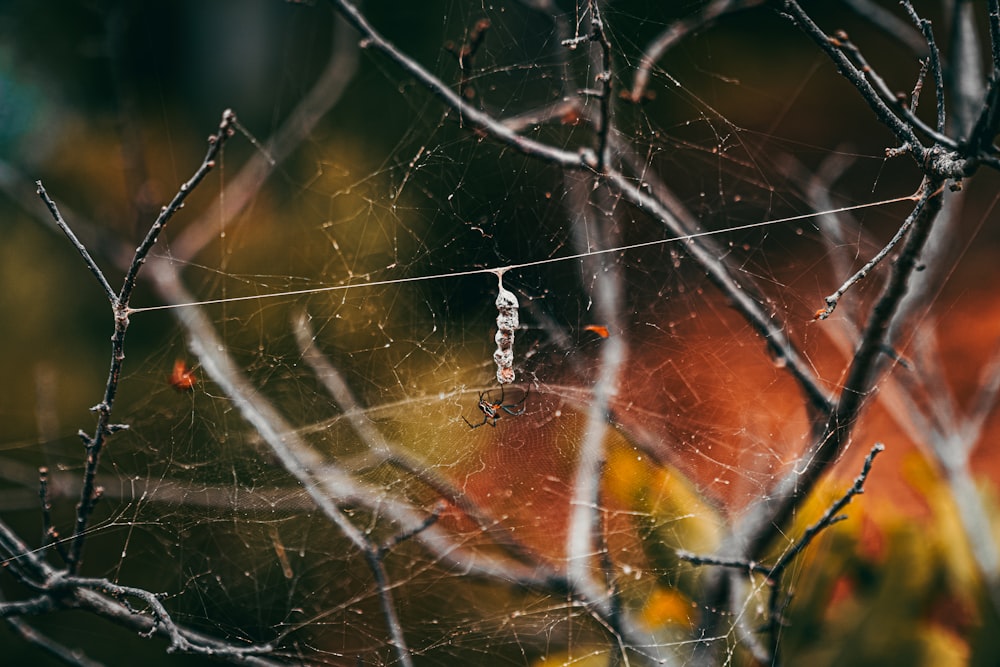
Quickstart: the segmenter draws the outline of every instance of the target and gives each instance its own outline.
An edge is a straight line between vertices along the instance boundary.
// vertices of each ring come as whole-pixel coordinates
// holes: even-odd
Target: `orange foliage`
[[[679,625],[689,629],[694,627],[698,617],[697,608],[691,600],[678,591],[672,589],[656,588],[649,597],[641,613],[642,620],[649,628],[656,628],[668,625]]]
[[[607,327],[602,325],[588,325],[584,327],[584,330],[593,332],[602,338],[609,338],[609,331]]]
[[[192,391],[197,381],[193,369],[188,368],[187,363],[183,360],[179,359],[175,361],[172,372],[168,378],[168,383],[179,392],[188,392]]]

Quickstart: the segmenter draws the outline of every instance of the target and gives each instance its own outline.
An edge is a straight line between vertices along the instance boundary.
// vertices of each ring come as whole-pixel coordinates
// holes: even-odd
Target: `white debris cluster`
[[[493,356],[497,367],[497,380],[501,385],[513,383],[515,376],[513,368],[513,346],[515,330],[519,327],[518,309],[519,305],[517,298],[513,293],[505,289],[502,282],[502,273],[498,277],[499,288],[497,298],[495,303],[498,311],[497,322],[498,331],[495,337],[497,348]]]

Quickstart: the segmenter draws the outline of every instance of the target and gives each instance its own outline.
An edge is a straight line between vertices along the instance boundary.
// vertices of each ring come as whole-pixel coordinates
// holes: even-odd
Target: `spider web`
[[[602,9],[614,59],[614,123],[607,140],[632,180],[689,218],[690,234],[681,236],[586,171],[564,169],[492,140],[385,59],[362,49],[358,71],[334,109],[285,157],[261,143],[304,96],[330,46],[349,51],[358,40],[328,26],[326,7],[272,7],[270,39],[282,62],[248,114],[232,103],[250,140],[227,145],[216,179],[205,184],[152,253],[147,284],[137,299],[116,420],[130,424],[106,453],[100,479],[106,495],[91,527],[86,565],[95,575],[161,592],[176,621],[237,642],[273,642],[277,656],[319,665],[397,664],[378,585],[356,544],[318,507],[312,493],[327,495],[384,560],[403,635],[418,664],[641,664],[647,659],[686,665],[707,572],[677,559],[676,550],[713,554],[729,527],[795,469],[814,435],[806,398],[787,365],[693,256],[688,241],[694,236],[782,328],[827,392],[844,383],[849,342],[882,284],[880,272],[851,291],[830,321],[814,319],[826,296],[878,251],[909,212],[920,174],[884,153],[893,143],[825,59],[778,15],[759,8],[704,24],[656,62],[643,102],[622,101],[650,39],[705,10],[701,2],[660,10],[613,2]],[[373,6],[368,18],[402,49],[477,107],[533,140],[571,151],[593,146],[595,132],[585,119],[599,112],[599,46],[566,43],[590,30],[584,6],[513,3]],[[592,438],[602,447],[591,550],[582,569],[634,619],[643,642],[615,655],[630,638],[580,593],[551,583],[578,567],[572,545],[581,499],[578,472]],[[56,476],[56,521],[68,526],[79,456],[71,445],[79,408],[42,449]],[[498,386],[494,360],[498,271],[519,302],[512,384]],[[765,618],[766,588],[759,580],[742,592],[744,604],[717,638],[725,663],[744,664],[739,633]],[[190,161],[173,128],[150,153],[173,152],[170,162],[148,160],[153,181],[179,183]],[[240,168],[253,161],[276,162],[272,177],[240,203]],[[871,425],[836,470],[842,480],[854,476],[872,441],[888,436]],[[73,380],[97,389],[103,341]],[[166,381],[178,359],[195,375],[190,392]],[[851,15],[837,15],[859,43],[877,33]],[[911,87],[920,65],[900,58],[899,87]],[[24,439],[11,438],[16,460],[38,463]],[[308,480],[290,470],[280,446],[298,453]],[[591,409],[606,393],[603,426],[595,432]],[[100,214],[83,195],[73,206],[95,220]],[[24,502],[17,521],[29,525],[38,509]],[[883,481],[880,493],[898,496],[906,486]],[[819,517],[802,508],[802,525]]]

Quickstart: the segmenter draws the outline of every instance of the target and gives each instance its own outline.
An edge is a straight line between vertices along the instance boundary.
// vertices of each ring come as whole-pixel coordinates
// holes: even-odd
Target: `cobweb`
[[[883,283],[882,273],[857,286],[828,321],[816,319],[824,298],[878,251],[912,208],[921,174],[884,153],[894,142],[815,49],[782,17],[759,8],[707,21],[654,65],[642,100],[624,100],[649,42],[670,27],[705,17],[703,2],[656,10],[611,2],[601,10],[613,59],[612,126],[603,140],[628,180],[666,205],[688,233],[680,233],[587,170],[570,169],[496,141],[378,53],[361,48],[350,28],[320,26],[324,7],[296,7],[284,27],[288,39],[333,44],[332,63],[360,58],[359,70],[331,113],[289,153],[266,140],[281,124],[243,122],[213,175],[152,252],[132,316],[133,330],[116,419],[130,425],[106,452],[99,478],[106,494],[90,530],[86,568],[113,581],[161,592],[175,620],[233,642],[272,642],[276,655],[319,665],[398,664],[384,610],[387,589],[416,664],[642,664],[645,659],[680,665],[690,660],[707,570],[679,560],[676,551],[713,554],[737,518],[768,497],[798,465],[816,433],[809,401],[782,348],[769,344],[734,301],[744,292],[802,355],[797,361],[830,393],[842,385],[862,316]],[[372,8],[371,21],[473,107],[521,135],[568,152],[593,148],[602,105],[600,45],[591,41],[588,7],[537,2]],[[709,642],[724,645],[720,660],[741,664],[740,633],[766,620],[767,588],[752,578],[735,613]],[[497,383],[497,298],[501,285],[518,299],[510,383]],[[380,587],[357,543],[316,503],[325,496],[384,564],[388,582]],[[840,477],[852,478],[871,441],[853,447]],[[579,477],[596,445],[599,452],[590,497]],[[255,164],[272,174],[263,186],[246,185],[242,169]],[[724,289],[696,255],[712,256],[733,283]],[[921,67],[915,60],[902,66],[897,86],[910,89]],[[278,88],[305,88],[303,76],[288,65]],[[857,42],[875,32],[846,14]],[[288,101],[274,99],[273,118],[285,117]]]

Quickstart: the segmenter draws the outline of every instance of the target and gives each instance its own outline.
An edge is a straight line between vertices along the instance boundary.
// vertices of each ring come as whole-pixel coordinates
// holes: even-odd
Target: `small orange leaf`
[[[188,368],[187,363],[181,359],[175,361],[172,373],[168,378],[168,383],[180,392],[188,392],[192,391],[197,380],[193,369]]]
[[[607,327],[602,325],[588,325],[584,327],[584,330],[593,332],[603,338],[609,338],[609,331]]]

